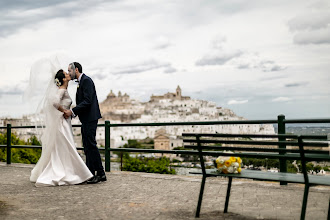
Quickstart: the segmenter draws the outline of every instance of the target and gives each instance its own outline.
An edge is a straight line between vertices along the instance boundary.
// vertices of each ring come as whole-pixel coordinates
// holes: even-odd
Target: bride
[[[42,104],[39,116],[42,116],[42,122],[44,123],[45,127],[42,132],[41,140],[42,144],[42,154],[37,164],[31,172],[30,181],[35,183],[35,187],[46,186],[70,185],[83,183],[93,177],[93,176],[78,153],[75,147],[71,123],[71,119],[65,119],[62,112],[65,110],[70,108],[72,101],[67,90],[68,84],[71,79],[69,75],[61,69],[56,72],[56,64],[55,67],[51,61],[52,66],[51,71],[52,76],[45,94]],[[31,70],[32,75],[33,70]]]

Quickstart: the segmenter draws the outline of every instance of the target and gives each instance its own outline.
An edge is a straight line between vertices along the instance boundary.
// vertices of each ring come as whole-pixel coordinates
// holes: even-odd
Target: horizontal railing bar
[[[268,153],[267,154],[258,152],[254,153],[242,152],[243,153],[237,152],[229,153],[223,152],[207,151],[203,151],[202,154],[204,156],[215,156],[213,157],[222,156],[229,156],[227,157],[234,156],[242,157],[257,158],[261,158],[266,159],[264,158],[273,159],[282,159],[280,158],[287,159],[298,159],[300,158],[300,154],[296,153],[298,154],[292,153],[294,154],[287,154],[283,155],[275,153],[272,154]]]
[[[183,133],[182,136],[192,136],[197,137],[195,136],[204,137],[233,137],[252,138],[298,138],[299,135],[280,134],[273,135],[263,134],[206,134],[188,133]],[[300,135],[301,138],[306,139],[327,139],[327,136],[325,135]]]
[[[283,155],[274,153],[272,154],[266,153],[268,154],[262,153],[229,153],[219,152],[209,151],[206,151],[202,152],[203,157],[204,156],[215,156],[213,157],[222,156],[237,156],[242,157],[257,158],[261,158],[266,159],[264,158],[273,159],[283,159],[296,160],[300,160],[301,158],[300,154],[296,153],[291,153]],[[326,161],[330,160],[330,156],[328,155],[323,155],[317,154],[319,155],[311,154],[305,154],[305,159],[308,161]]]
[[[112,148],[108,149],[111,151],[126,152],[140,152],[157,153],[161,153],[178,154],[198,154],[198,152],[197,151],[179,150],[157,150],[151,149],[125,148]],[[43,146],[31,145],[12,145],[11,148],[32,148],[41,149],[42,147]],[[85,148],[81,147],[78,147],[75,149],[79,150],[83,150]],[[104,148],[98,148],[99,150],[103,151],[106,149]],[[6,145],[0,145],[0,147],[6,147]]]
[[[39,149],[37,148],[41,149],[42,147],[43,146],[35,145],[11,145],[11,148],[36,148]]]
[[[114,124],[110,124],[110,127],[121,127],[140,126],[167,126],[186,125],[210,125],[229,124],[272,124],[277,123],[277,120],[244,120],[240,121],[210,121],[190,122],[173,122],[153,123],[126,123]]]
[[[72,125],[72,127],[81,127],[81,124],[74,124],[76,125]],[[105,127],[105,124],[97,124],[97,127]]]
[[[328,118],[326,119],[284,119],[284,123],[288,124],[289,123],[330,123],[330,119]]]
[[[198,154],[198,152],[196,151],[178,150],[162,150],[146,149],[128,148],[111,148],[108,150],[113,151],[132,152],[143,152],[156,153],[160,153],[179,154],[188,154],[192,153],[194,154]],[[11,148],[40,148],[41,150],[42,146],[30,145],[29,145],[12,145]],[[78,147],[75,149],[79,150],[83,150],[85,148],[81,147]],[[106,149],[104,148],[98,148],[99,150],[103,151]],[[0,147],[6,147],[6,145],[0,145]]]
[[[12,126],[11,129],[20,129],[25,128],[23,129],[30,128],[36,128],[36,127],[40,128],[43,126]]]
[[[214,134],[192,133],[183,133],[182,136],[191,136],[208,137],[234,137],[251,138],[280,138],[278,137],[287,138],[298,138],[298,135],[279,134],[267,135],[269,134]]]
[[[303,139],[316,139],[327,140],[327,135],[301,135],[299,136]]]
[[[12,145],[11,148],[32,148],[41,149],[42,147],[43,146],[35,145]],[[83,150],[85,148],[81,147],[78,147],[75,149],[79,150]],[[106,149],[104,148],[97,148],[102,151]],[[0,147],[6,147],[6,145],[0,145]]]
[[[280,152],[299,153],[300,151],[299,149],[295,149],[277,148],[260,148],[242,147],[233,147],[226,147],[208,146],[202,146],[202,149],[209,150],[216,150],[220,151],[227,150],[234,150],[235,152],[240,151],[238,152],[245,151],[264,152]],[[305,153],[325,154],[329,154],[330,153],[326,150],[322,151],[318,150],[304,150]],[[189,149],[198,149],[199,147],[195,145],[185,145],[184,148]]]
[[[279,122],[276,120],[242,120],[238,121],[211,121],[189,122],[173,122],[151,123],[126,123],[114,124],[110,124],[110,127],[120,127],[141,126],[166,126],[187,125],[206,125],[235,124],[276,124]],[[284,119],[284,123],[330,123],[330,119]],[[12,126],[12,129],[27,128],[35,128],[36,126],[16,126]],[[106,125],[104,124],[99,124],[96,126],[100,127],[104,127]],[[81,125],[72,125],[72,127],[81,127]],[[5,129],[8,127],[0,127],[0,129]],[[36,127],[41,127],[43,126],[38,126]]]
[[[321,141],[317,142],[309,142],[303,141],[303,145],[305,146],[314,147],[327,147],[329,146],[328,142]]]
[[[40,126],[13,126],[10,128],[15,129],[19,129],[34,128],[45,128],[45,126],[38,125]],[[74,124],[76,125],[72,125],[72,127],[81,127],[81,124]],[[97,127],[103,127],[106,125],[104,124],[98,124]],[[0,129],[3,128],[1,129],[5,129],[8,127],[0,127]]]
[[[297,146],[298,144],[298,142],[282,141],[275,141],[277,142],[271,141],[250,141],[228,140],[204,140],[202,139],[200,140],[184,139],[183,142],[198,143],[210,143],[229,144],[233,144],[252,145],[275,145],[284,144],[288,145]]]
[[[184,139],[183,142],[188,143],[200,143],[204,144],[208,143],[228,144],[233,144],[252,145],[275,145],[284,144],[292,146],[298,146],[298,142],[282,141],[275,141],[277,142],[271,141],[249,141],[223,140],[208,140],[200,139],[202,140],[190,139]],[[328,147],[328,142],[321,141],[315,142],[309,142],[305,141],[303,142],[304,146],[326,147]]]
[[[138,152],[153,153],[157,153],[174,154],[198,154],[198,151],[179,150],[161,150],[147,149],[129,148],[111,148],[108,150],[112,151],[125,152]]]
[[[299,151],[298,149],[294,149],[276,148],[261,148],[243,147],[233,147],[207,146],[201,146],[201,149],[210,150],[216,150],[220,151],[227,150],[231,150],[235,152],[238,151],[247,151],[264,152],[293,152],[298,153]],[[185,145],[184,148],[191,149],[198,149],[199,147],[200,146],[192,145]]]

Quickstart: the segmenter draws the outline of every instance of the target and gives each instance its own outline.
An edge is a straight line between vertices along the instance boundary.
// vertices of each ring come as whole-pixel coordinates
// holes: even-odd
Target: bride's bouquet
[[[228,173],[241,173],[242,161],[240,157],[226,156],[219,156],[215,161],[216,169],[217,167],[218,172],[227,174]]]

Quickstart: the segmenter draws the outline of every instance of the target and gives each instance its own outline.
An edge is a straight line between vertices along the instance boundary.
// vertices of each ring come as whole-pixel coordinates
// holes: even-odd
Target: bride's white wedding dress
[[[44,134],[48,141],[42,145],[42,154],[38,162],[31,173],[30,181],[35,183],[36,187],[45,186],[72,185],[81,183],[89,179],[93,176],[78,153],[75,146],[73,136],[71,123],[71,119],[65,119],[59,110],[57,115],[58,119],[53,128],[49,130],[49,134],[46,129]],[[57,94],[57,101],[52,102],[56,110],[60,104],[65,109],[70,109],[72,101],[66,89],[58,89]]]

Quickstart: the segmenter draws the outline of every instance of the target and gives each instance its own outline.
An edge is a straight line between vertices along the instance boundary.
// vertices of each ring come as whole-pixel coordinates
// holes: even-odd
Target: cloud
[[[271,81],[276,80],[289,78],[288,77],[287,75],[274,75],[272,76],[267,76],[260,78],[260,80],[265,81]]]
[[[226,36],[220,35],[217,36],[213,39],[211,43],[211,47],[215,49],[222,49],[227,41],[227,40]]]
[[[195,62],[195,66],[218,65],[223,65],[229,62],[233,63],[238,69],[260,69],[264,72],[272,72],[281,71],[287,68],[282,66],[271,60],[260,58],[257,52],[250,52],[230,47],[227,44],[227,38],[221,35],[217,35],[211,42],[211,48],[210,52]]]
[[[168,38],[164,36],[161,36],[157,38],[154,44],[153,48],[156,49],[160,49],[158,50],[169,48],[167,47],[171,46],[171,44]]]
[[[140,73],[152,70],[163,68],[165,68],[164,72],[167,73],[171,72],[175,72],[175,70],[171,65],[170,63],[164,63],[154,60],[149,60],[136,64],[117,68],[117,70],[110,72],[113,74],[133,74]]]
[[[0,6],[0,37],[5,37],[16,32],[21,28],[38,28],[38,23],[44,22],[49,19],[71,17],[75,15],[83,13],[84,11],[96,6],[103,2],[102,0],[94,1],[72,0],[68,1],[62,0],[46,1],[42,1],[1,1]]]
[[[266,72],[270,72],[279,71],[286,69],[286,67],[283,67],[277,64],[273,61],[267,60],[262,60],[264,61],[260,61],[260,62],[257,66],[258,69],[259,67],[262,71]]]
[[[89,73],[86,74],[90,75],[93,79],[104,80],[109,76],[107,75],[110,75],[109,71],[105,68],[101,68],[99,67],[93,68],[93,65],[92,67],[92,71],[93,72]],[[107,73],[109,74],[106,74]]]
[[[282,66],[276,63],[275,61],[263,59],[257,54],[256,53],[252,53],[246,52],[239,58],[235,60],[235,63],[238,69],[259,69],[263,71],[264,72],[273,72],[285,70],[287,67]]]
[[[283,85],[286,87],[297,87],[304,86],[309,83],[305,82],[301,82],[303,83],[290,83]]]
[[[311,5],[306,11],[298,15],[290,20],[288,24],[290,30],[294,35],[293,40],[295,44],[330,44],[330,6],[329,2],[320,2],[317,4]]]
[[[107,78],[107,75],[103,73],[98,73],[90,75],[94,78],[93,79],[103,80]]]
[[[169,67],[164,69],[164,73],[173,73],[177,71],[176,69],[171,66],[169,66]]]
[[[231,100],[226,103],[229,105],[231,105],[244,104],[248,102],[248,100]]]
[[[273,102],[286,102],[292,100],[291,98],[287,97],[278,97],[271,100]]]
[[[205,55],[205,56],[195,62],[195,65],[199,66],[214,65],[223,65],[229,61],[240,56],[241,56],[242,52],[238,51],[233,51],[227,52],[221,51],[217,51],[212,54]]]
[[[330,27],[327,28],[309,31],[303,31],[299,32],[295,35],[293,39],[295,44],[330,44]]]

